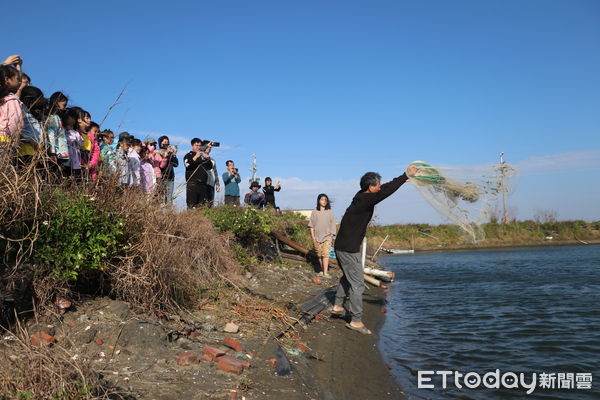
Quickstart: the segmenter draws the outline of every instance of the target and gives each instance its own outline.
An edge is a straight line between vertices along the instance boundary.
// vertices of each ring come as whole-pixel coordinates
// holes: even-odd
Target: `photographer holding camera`
[[[232,160],[227,160],[226,162],[227,172],[223,173],[222,177],[225,188],[225,205],[229,204],[240,205],[240,197],[239,184],[241,181],[237,168]]]
[[[167,162],[165,167],[161,169],[161,186],[160,190],[165,194],[163,200],[165,204],[172,204],[174,195],[174,184],[175,176],[174,169],[179,166],[179,161],[177,157],[177,145],[170,145],[170,141],[168,136],[161,136],[158,141],[160,148],[159,153]]]
[[[189,209],[197,207],[210,200],[208,191],[209,187],[207,183],[208,179],[208,171],[213,168],[212,160],[210,157],[210,152],[212,148],[211,142],[205,145],[202,145],[203,142],[198,138],[191,139],[192,150],[184,156],[184,162],[186,170],[185,176],[186,178],[186,202]]]

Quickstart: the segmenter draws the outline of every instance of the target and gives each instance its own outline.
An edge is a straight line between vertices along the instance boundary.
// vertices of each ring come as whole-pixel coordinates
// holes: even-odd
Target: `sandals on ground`
[[[345,316],[346,312],[344,309],[340,310],[334,310],[333,307],[328,310],[329,312],[332,316],[343,317]]]
[[[365,335],[369,335],[373,333],[367,328],[364,325],[360,327],[353,326],[349,323],[348,322],[345,326],[349,329],[354,330],[360,333]]]

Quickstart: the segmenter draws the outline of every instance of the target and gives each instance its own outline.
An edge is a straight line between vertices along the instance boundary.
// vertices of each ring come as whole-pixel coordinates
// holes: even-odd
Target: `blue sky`
[[[177,1],[29,2],[4,14],[3,54],[21,54],[25,61],[24,69],[47,95],[62,89],[99,122],[124,86],[128,85],[121,103],[115,107],[102,127],[143,136],[166,134],[180,143],[181,155],[189,149],[189,139],[196,136],[220,141],[224,147],[214,154],[222,171],[226,159],[234,159],[247,178],[252,154],[257,154],[259,174],[281,180],[283,187],[277,200],[282,208],[312,208],[318,193],[327,192],[335,201],[334,209],[339,218],[358,187],[358,180],[365,171],[379,171],[386,180],[402,173],[407,164],[419,158],[435,165],[467,166],[495,164],[500,150],[520,171],[518,187],[508,204],[519,219],[531,218],[538,210],[555,210],[560,219],[600,220],[600,1],[398,1]],[[442,222],[433,209],[411,187],[404,188],[377,208],[380,223],[413,222]]]

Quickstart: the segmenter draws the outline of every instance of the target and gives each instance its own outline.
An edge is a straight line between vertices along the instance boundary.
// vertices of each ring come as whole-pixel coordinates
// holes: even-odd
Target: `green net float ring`
[[[414,161],[408,166],[414,166],[416,169],[416,173],[413,175],[408,175],[411,179],[415,179],[421,181],[425,183],[440,184],[445,182],[445,178],[439,173],[439,171],[429,164],[423,161]]]

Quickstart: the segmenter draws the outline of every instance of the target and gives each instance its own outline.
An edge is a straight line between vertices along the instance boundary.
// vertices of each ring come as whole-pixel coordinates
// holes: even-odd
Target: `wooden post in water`
[[[366,264],[366,260],[367,244],[366,235],[363,239],[362,246],[362,268],[364,269]]]

